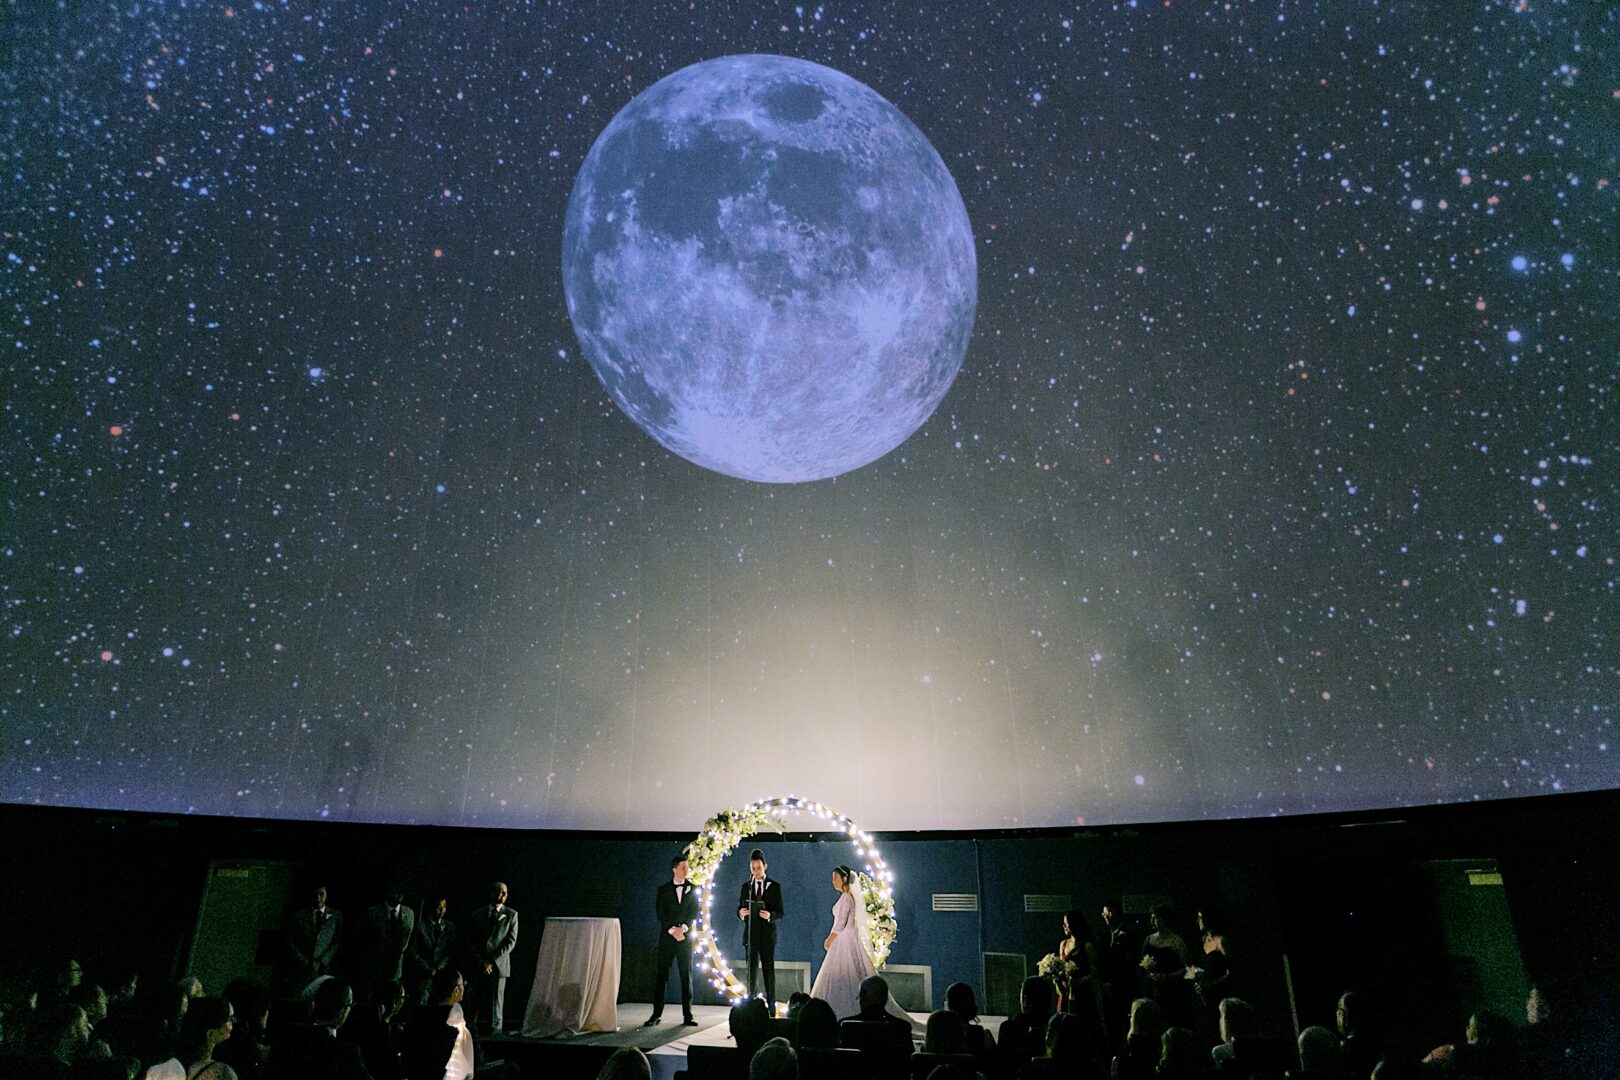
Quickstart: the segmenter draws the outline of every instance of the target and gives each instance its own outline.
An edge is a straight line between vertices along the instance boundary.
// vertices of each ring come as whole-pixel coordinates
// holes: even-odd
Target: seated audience
[[[965,1036],[969,1052],[983,1062],[995,1051],[996,1041],[991,1032],[980,1023],[975,992],[970,984],[959,982],[950,985],[946,991],[945,1008],[956,1015],[965,1024]]]
[[[1048,978],[1030,977],[1023,982],[1020,993],[1020,1013],[1002,1024],[999,1038],[1002,1072],[1013,1076],[1025,1063],[1044,1053],[1044,1038],[1048,1019],[1053,1013],[1055,998],[1054,988]]]
[[[830,1004],[820,998],[811,998],[801,1005],[797,1018],[797,1046],[801,1049],[836,1049],[840,1044],[838,1021]]]
[[[843,1019],[840,1024],[840,1039],[843,1046],[858,1049],[868,1058],[868,1070],[885,1075],[902,1075],[906,1072],[913,1049],[911,1025],[888,1011],[889,995],[887,981],[875,975],[862,981],[858,995],[860,1011],[855,1017]]]
[[[1385,1049],[1378,1028],[1378,1019],[1373,1001],[1366,994],[1348,990],[1339,999],[1336,1010],[1336,1024],[1342,1053],[1351,1071],[1358,1076],[1369,1075],[1383,1057]]]
[[[1434,1049],[1422,1060],[1431,1072],[1470,1077],[1503,1077],[1518,1076],[1518,1071],[1511,1052],[1511,1029],[1506,1020],[1493,1012],[1482,1010],[1471,1015],[1466,1023],[1464,1043],[1443,1045]]]
[[[1155,1075],[1162,1050],[1163,1033],[1169,1026],[1163,1009],[1151,998],[1139,998],[1132,1002],[1129,1013],[1129,1024],[1122,1052],[1114,1058],[1111,1068],[1111,1080],[1145,1080]]]
[[[1200,1047],[1198,1038],[1192,1030],[1184,1027],[1177,1026],[1166,1029],[1161,1038],[1160,1058],[1156,1071],[1156,1080],[1182,1080],[1203,1075],[1207,1070],[1207,1060]]]
[[[1043,1080],[1062,1077],[1093,1076],[1101,1069],[1097,1054],[1097,1041],[1086,1019],[1072,1013],[1055,1013],[1048,1021],[1044,1044],[1044,1054],[1032,1060],[1017,1074],[1026,1080]]]
[[[309,1022],[290,1029],[276,1040],[269,1053],[268,1076],[273,1080],[370,1080],[370,1074],[365,1065],[358,1047],[337,1037],[337,1033],[349,1017],[354,1002],[352,987],[344,980],[333,978],[324,981],[315,989]]]
[[[729,1014],[729,1031],[736,1046],[749,1059],[764,1043],[769,1036],[770,1016],[765,1002],[758,998],[751,998],[732,1007]]]
[[[403,1071],[407,1080],[466,1080],[470,1077],[491,1080],[520,1075],[517,1066],[502,1062],[484,1063],[478,1039],[462,1008],[467,986],[459,971],[448,967],[434,975],[428,990],[429,1004],[416,1007],[405,1026],[401,1047]]]
[[[231,1003],[223,998],[203,998],[192,999],[182,1022],[173,1058],[152,1067],[147,1071],[147,1080],[168,1080],[172,1077],[180,1077],[186,1080],[236,1080],[236,1073],[231,1066],[214,1058],[215,1049],[231,1037],[235,1015]]]
[[[1336,1037],[1330,1030],[1321,1026],[1312,1026],[1304,1029],[1300,1034],[1297,1042],[1300,1070],[1289,1074],[1293,1080],[1326,1080],[1351,1075]]]
[[[98,1026],[103,1025],[108,1015],[108,997],[102,986],[84,981],[68,994],[68,1001],[81,1007],[85,1012],[90,1031],[84,1055],[87,1060],[98,1060],[112,1057],[112,1052],[103,1034],[98,1034]]]
[[[596,1080],[651,1080],[651,1069],[649,1060],[644,1052],[636,1048],[620,1048],[611,1054],[598,1073]]]
[[[1218,1007],[1220,1043],[1213,1047],[1210,1053],[1211,1062],[1219,1069],[1236,1069],[1235,1044],[1237,1039],[1254,1037],[1259,1034],[1258,1018],[1253,1007],[1241,999],[1230,997],[1221,1000]]]
[[[803,991],[795,991],[788,997],[786,1015],[790,1019],[797,1019],[800,1011],[805,1003],[811,1000],[811,996]]]
[[[239,977],[228,984],[223,996],[234,1008],[235,1020],[231,1036],[217,1047],[214,1053],[215,1059],[230,1065],[241,1080],[265,1080],[268,1051],[268,1028],[270,1005],[268,991],[250,980]]]
[[[72,1077],[74,1070],[83,1060],[90,1033],[88,1020],[82,1007],[60,1001],[54,1001],[37,1007],[23,1041],[23,1052],[20,1057],[8,1063],[10,1075],[48,1080]]]
[[[382,978],[373,988],[370,1003],[353,1011],[338,1036],[358,1047],[367,1070],[375,1080],[398,1080],[402,1072],[398,1018],[406,999],[406,991],[402,981]]]
[[[748,1080],[797,1080],[799,1075],[797,1054],[789,1042],[782,1038],[772,1038],[765,1042],[750,1058],[748,1070]]]
[[[926,1022],[922,1051],[927,1054],[950,1055],[964,1055],[968,1053],[966,1038],[966,1027],[959,1017],[947,1010],[932,1012]]]

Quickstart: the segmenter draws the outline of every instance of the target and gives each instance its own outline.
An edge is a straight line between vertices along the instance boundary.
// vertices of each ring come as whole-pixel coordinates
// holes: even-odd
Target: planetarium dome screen
[[[687,830],[718,809],[788,792],[826,801],[875,829],[989,829],[1296,814],[1611,788],[1620,785],[1616,479],[1620,25],[1606,5],[1581,3],[916,5],[294,4],[248,2],[31,6],[10,13],[3,94],[4,490],[0,529],[0,801],[127,810],[518,827]]]

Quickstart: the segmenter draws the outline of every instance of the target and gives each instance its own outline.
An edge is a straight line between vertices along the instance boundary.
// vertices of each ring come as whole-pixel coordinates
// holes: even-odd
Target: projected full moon
[[[619,111],[596,141],[578,175],[566,213],[563,276],[570,316],[588,359],[620,408],[663,446],[700,466],[741,479],[783,483],[834,477],[879,459],[904,441],[933,414],[961,366],[976,311],[976,261],[968,217],[953,179],[929,141],[899,110],[865,85],[822,65],[778,56],[725,57],[689,66],[656,83]]]

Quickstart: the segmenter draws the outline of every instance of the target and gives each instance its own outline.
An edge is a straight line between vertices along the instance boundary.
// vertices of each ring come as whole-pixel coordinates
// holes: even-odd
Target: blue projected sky
[[[699,1],[689,5],[83,4],[13,8],[0,73],[4,424],[0,443],[0,800],[145,810],[485,825],[689,829],[718,808],[788,791],[826,801],[875,829],[1014,827],[1299,813],[1616,787],[1619,680],[1616,197],[1620,176],[1620,15],[1611,4],[1553,2],[769,5]],[[668,262],[614,268],[620,312],[663,298],[614,330],[589,322],[563,266],[568,203],[593,145],[634,96],[694,62],[771,53],[831,67],[890,103],[936,153],[870,187],[773,183],[746,153],[708,164],[650,136],[603,166],[636,219],[590,237],[582,268],[628,235]],[[732,393],[768,419],[869,377],[855,404],[748,453],[824,479],[764,484],[671,453],[683,431],[741,439]],[[891,311],[932,311],[936,368],[888,400],[885,368],[839,360],[844,301],[805,312],[806,266],[828,290],[855,282],[871,302],[849,355],[870,346]],[[703,385],[699,419],[671,420],[685,342],[777,348],[755,381]],[[670,370],[595,371],[587,335],[620,349],[657,349]],[[692,113],[723,145],[759,147],[758,116]],[[857,230],[859,212],[900,203],[939,211]],[[786,95],[778,119],[797,124],[817,107]]]

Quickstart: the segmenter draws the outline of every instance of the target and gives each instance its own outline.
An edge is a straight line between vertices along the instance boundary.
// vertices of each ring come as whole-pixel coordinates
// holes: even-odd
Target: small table
[[[534,983],[525,1012],[523,1036],[540,1038],[586,1032],[611,1032],[617,1030],[617,1002],[621,970],[621,930],[618,918],[549,917],[544,921]]]

